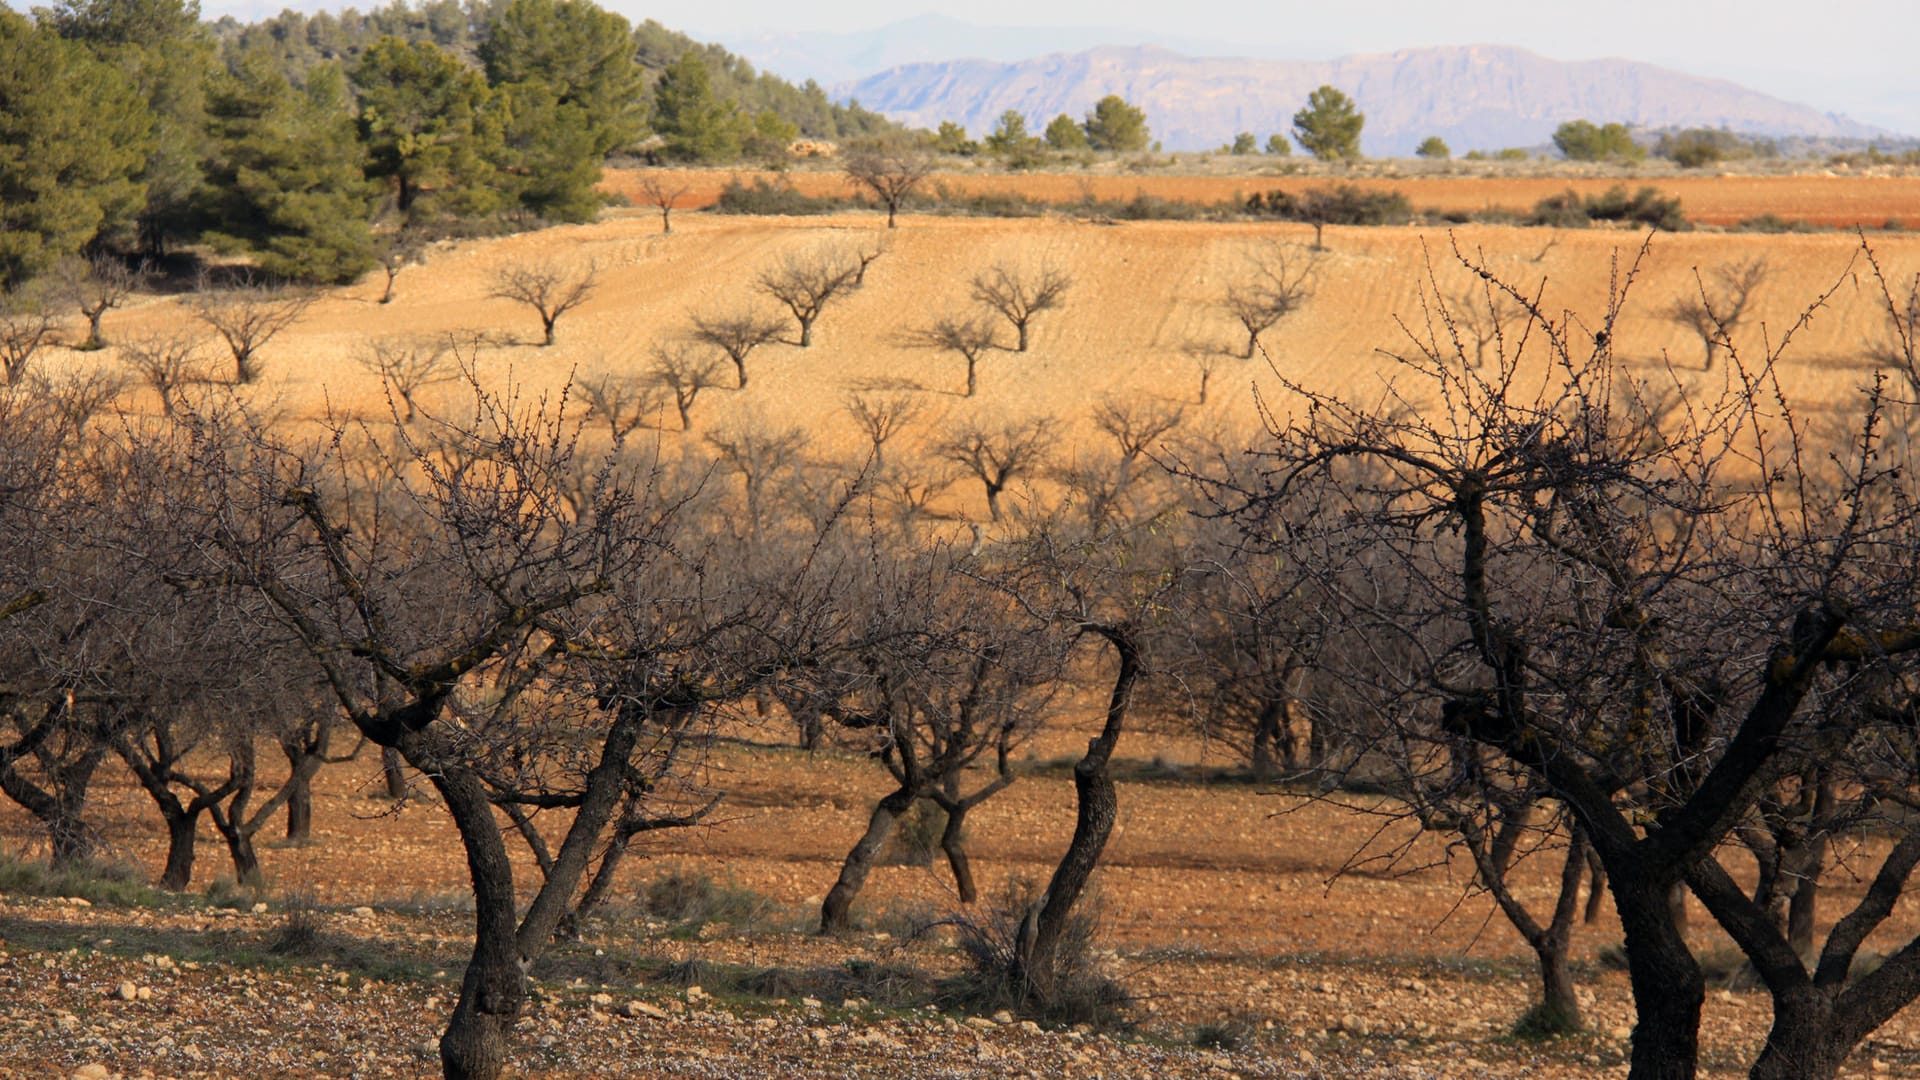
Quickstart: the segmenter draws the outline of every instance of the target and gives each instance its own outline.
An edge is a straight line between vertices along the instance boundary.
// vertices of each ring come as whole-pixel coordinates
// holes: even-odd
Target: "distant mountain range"
[[[1649,64],[1621,60],[1555,61],[1518,48],[1497,46],[1437,47],[1316,62],[1193,57],[1159,47],[1104,47],[1013,62],[974,60],[908,64],[831,88],[832,93],[911,125],[929,127],[954,119],[978,135],[1008,109],[1025,113],[1034,131],[1061,112],[1079,118],[1103,95],[1117,93],[1145,110],[1154,136],[1168,149],[1199,150],[1220,146],[1242,130],[1259,136],[1288,131],[1292,115],[1316,87],[1328,83],[1350,94],[1367,117],[1362,151],[1373,156],[1407,156],[1425,136],[1439,135],[1456,151],[1542,145],[1562,121],[1579,118],[1656,128],[1701,126],[1778,136],[1869,139],[1885,131],[1715,79],[1700,78]]]
[[[1079,52],[1107,45],[1138,43],[1149,39],[1141,31],[1106,26],[1010,27],[977,25],[947,16],[929,13],[895,21],[869,30],[846,32],[805,31],[707,35],[764,69],[796,82],[811,79],[828,88],[848,84],[908,64],[937,63],[962,58],[1009,62],[1050,54]],[[1171,38],[1153,35],[1156,45],[1190,55],[1219,55],[1236,51],[1230,43],[1208,38]]]
[[[852,99],[911,125],[930,127],[951,119],[982,135],[1008,108],[1022,111],[1036,128],[1062,112],[1078,117],[1107,93],[1118,93],[1145,108],[1154,135],[1168,149],[1200,150],[1220,146],[1243,130],[1261,137],[1288,130],[1292,115],[1316,86],[1331,83],[1353,96],[1367,116],[1362,148],[1371,155],[1405,155],[1428,135],[1440,135],[1456,151],[1542,145],[1564,120],[1620,121],[1648,128],[1706,126],[1774,136],[1819,139],[1873,139],[1890,132],[1723,81],[1627,60],[1556,61],[1519,48],[1491,45],[1424,48],[1316,62],[1230,55],[1246,49],[1220,40],[1155,38],[1151,46],[1120,46],[1112,43],[1144,40],[1142,32],[1110,27],[985,27],[938,15],[922,15],[863,32],[734,35],[724,43],[762,68],[795,80],[814,79],[840,100]]]

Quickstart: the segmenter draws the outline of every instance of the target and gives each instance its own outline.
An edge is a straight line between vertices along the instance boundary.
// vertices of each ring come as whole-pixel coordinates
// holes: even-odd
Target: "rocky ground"
[[[921,1004],[932,976],[954,969],[952,951],[935,939],[905,944],[882,932],[834,940],[711,924],[692,934],[661,926],[648,948],[622,947],[623,934],[599,934],[561,950],[537,974],[534,1001],[519,1029],[518,1073],[544,1077],[1304,1077],[1459,1078],[1490,1076],[1580,1078],[1622,1076],[1629,1015],[1617,972],[1597,977],[1587,999],[1593,1034],[1545,1042],[1517,1041],[1507,1031],[1529,993],[1525,980],[1501,965],[1368,962],[1329,956],[1262,962],[1136,950],[1105,958],[1135,997],[1121,1024],[1097,1030],[1083,1024],[1047,1029],[1004,1012],[979,1017]],[[434,1043],[456,988],[464,914],[396,908],[288,908],[277,901],[120,908],[71,898],[0,900],[0,1077],[415,1077],[437,1073]],[[1767,1020],[1762,995],[1718,992],[1708,1002],[1709,1075],[1736,1075]],[[1855,1057],[1854,1076],[1920,1076],[1920,1027],[1902,1017]]]

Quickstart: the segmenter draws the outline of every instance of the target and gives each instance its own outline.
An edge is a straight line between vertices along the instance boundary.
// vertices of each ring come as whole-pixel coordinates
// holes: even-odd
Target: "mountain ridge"
[[[1646,127],[1721,127],[1750,134],[1867,139],[1891,132],[1718,79],[1625,59],[1559,61],[1516,46],[1481,45],[1414,48],[1312,61],[1192,56],[1155,45],[1105,46],[1014,61],[960,60],[907,64],[830,88],[834,96],[924,128],[953,119],[977,134],[989,130],[1003,111],[1018,110],[1035,130],[1057,113],[1080,117],[1104,94],[1117,93],[1145,109],[1155,137],[1169,149],[1202,150],[1220,146],[1242,130],[1261,136],[1289,130],[1291,117],[1317,85],[1332,84],[1351,95],[1368,118],[1362,149],[1372,156],[1406,155],[1428,135],[1438,135],[1458,151],[1544,144],[1560,122],[1580,118]]]

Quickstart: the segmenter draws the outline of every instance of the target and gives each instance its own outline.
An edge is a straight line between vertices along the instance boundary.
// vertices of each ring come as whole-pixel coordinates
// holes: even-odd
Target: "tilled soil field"
[[[1631,190],[1645,185],[1681,199],[1684,212],[1695,224],[1727,227],[1767,215],[1818,226],[1878,228],[1892,221],[1908,227],[1920,226],[1920,175],[1841,175],[1819,172],[1800,175],[1620,175],[1528,176],[1495,175],[1327,176],[1260,174],[1201,176],[1089,172],[1082,174],[1038,173],[949,173],[930,176],[926,189],[943,186],[957,196],[1010,193],[1059,205],[1087,199],[1128,201],[1138,195],[1205,205],[1242,201],[1254,192],[1294,192],[1346,181],[1367,189],[1400,191],[1419,211],[1476,212],[1498,208],[1524,213],[1545,197],[1570,190],[1590,197],[1622,183]],[[783,181],[807,196],[845,196],[853,191],[839,171],[817,168],[775,174],[750,170],[666,170],[666,190],[686,189],[678,206],[692,210],[712,205],[727,182]],[[662,170],[609,170],[602,187],[643,207],[649,203],[640,186],[646,176]]]
[[[965,964],[948,918],[990,924],[989,903],[962,909],[943,868],[889,864],[875,871],[857,909],[864,931],[836,939],[810,933],[819,903],[886,781],[879,767],[859,756],[798,753],[758,733],[715,749],[713,785],[731,794],[710,827],[661,837],[625,870],[614,914],[535,969],[539,998],[519,1031],[517,1068],[532,1076],[1152,1076],[1609,1077],[1622,1075],[1631,1017],[1625,977],[1604,959],[1621,935],[1609,912],[1579,929],[1574,945],[1590,1033],[1541,1043],[1508,1034],[1535,993],[1530,955],[1437,836],[1409,833],[1384,804],[1357,797],[1310,802],[1239,783],[1198,783],[1204,748],[1129,735],[1120,824],[1098,881],[1100,968],[1131,996],[1107,1027],[1051,1030],[926,1006]],[[648,423],[646,440],[691,445],[732,425],[804,425],[809,457],[844,458],[863,449],[845,404],[856,393],[908,394],[925,407],[898,451],[907,456],[952,423],[1056,417],[1061,456],[1093,437],[1092,407],[1106,395],[1182,404],[1190,426],[1254,431],[1258,399],[1284,410],[1288,384],[1380,398],[1411,335],[1434,333],[1433,295],[1470,298],[1476,277],[1450,260],[1452,244],[1588,327],[1644,238],[1628,231],[1475,227],[1329,230],[1307,303],[1266,338],[1267,359],[1244,362],[1221,296],[1263,251],[1304,255],[1312,230],[1296,225],[907,218],[891,232],[870,212],[803,220],[680,215],[670,236],[638,208],[580,227],[437,246],[402,272],[386,305],[377,279],[326,293],[261,354],[265,378],[240,392],[264,414],[296,422],[388,413],[378,380],[360,363],[374,340],[480,336],[478,379],[556,395],[567,380],[646,374],[651,346],[683,343],[693,313],[769,308],[754,279],[788,254],[884,247],[865,284],[825,311],[810,349],[776,342],[755,353],[749,389],[708,388],[685,435],[671,415]],[[430,1045],[457,990],[472,904],[455,830],[429,799],[396,808],[373,796],[378,770],[365,758],[322,773],[313,843],[263,851],[270,887],[256,895],[210,884],[226,869],[218,839],[206,833],[190,900],[80,905],[56,897],[0,896],[0,1076],[427,1076],[437,1073]],[[1614,337],[1638,376],[1686,394],[1713,394],[1728,376],[1666,312],[1717,267],[1765,258],[1770,272],[1735,340],[1749,358],[1764,354],[1821,290],[1841,283],[1781,362],[1782,387],[1805,407],[1853,410],[1887,326],[1850,236],[1706,233],[1656,237]],[[1071,784],[1057,764],[1084,744],[1071,706],[1020,782],[969,819],[985,898],[1047,875],[1072,830]],[[979,395],[961,397],[958,361],[907,342],[903,333],[967,302],[969,276],[993,265],[1061,267],[1075,278],[1066,304],[1037,323],[1031,352],[997,351],[983,361]],[[1872,224],[1920,210],[1920,180],[1704,177],[1691,214],[1724,197],[1728,215],[1849,213]],[[595,272],[598,288],[543,349],[528,311],[489,295],[503,266]],[[108,851],[146,881],[158,875],[164,838],[143,792],[112,772],[98,782],[96,814]],[[1707,1076],[1741,1075],[1769,1023],[1766,995],[1720,982],[1709,996],[1703,1033]],[[675,923],[641,909],[648,884],[672,874],[751,900],[730,916]],[[1920,1019],[1909,1011],[1885,1027],[1848,1064],[1852,1075],[1920,1076]],[[166,295],[109,315],[110,341],[196,326],[182,298]],[[1468,206],[1535,199],[1516,179],[1436,178]],[[0,804],[0,852],[43,859],[42,839],[12,803]],[[1696,905],[1693,944],[1721,976],[1734,974],[1731,949]],[[1875,250],[1900,282],[1920,270],[1920,243],[1883,234]],[[1920,902],[1906,897],[1867,954],[1920,932]],[[51,352],[51,363],[118,370],[119,349]],[[977,486],[956,485],[942,511],[984,522]],[[1863,887],[1841,871],[1821,903],[1829,922]],[[1020,182],[1078,197],[1079,177],[1021,177]],[[1529,863],[1522,895],[1543,904],[1549,870]],[[137,384],[120,404],[157,413],[154,392]],[[1161,178],[1105,177],[1120,197]],[[1249,188],[1254,177],[1164,181]],[[421,395],[430,410],[458,394],[445,386]],[[801,174],[796,183],[840,184],[837,174]]]
[[[1575,948],[1590,1034],[1539,1042],[1509,1034],[1535,990],[1526,950],[1435,839],[1410,834],[1373,799],[1304,800],[1238,783],[1184,781],[1171,763],[1132,763],[1124,787],[1121,823],[1098,883],[1099,965],[1130,997],[1101,1027],[1040,1025],[930,1006],[932,986],[966,967],[942,918],[989,919],[990,902],[963,908],[941,867],[881,866],[858,905],[863,931],[831,939],[810,933],[817,904],[885,781],[865,759],[729,743],[713,759],[737,796],[713,826],[660,840],[628,868],[615,913],[537,967],[535,1004],[519,1028],[519,1074],[558,1077],[908,1076],[1309,1077],[1621,1076],[1631,1020],[1625,977],[1599,957],[1619,936],[1610,914],[1578,931]],[[206,845],[191,897],[152,908],[13,897],[0,901],[0,1076],[428,1076],[438,1071],[432,1045],[456,991],[469,928],[459,849],[445,816],[426,799],[398,811],[371,795],[376,770],[360,761],[323,772],[313,843],[265,852],[271,885],[256,894],[210,884],[225,868],[217,841]],[[986,899],[1000,897],[1009,879],[1044,877],[1071,829],[1071,782],[1054,767],[1039,768],[976,813],[970,831]],[[1718,988],[1710,993],[1704,1032],[1706,1076],[1738,1076],[1756,1052],[1769,1017],[1764,993]],[[635,905],[651,881],[667,874],[711,878],[752,911],[690,927],[652,918]],[[151,873],[163,854],[138,790],[114,780],[101,791],[101,817],[112,853]],[[1902,1014],[1854,1057],[1850,1075],[1920,1076],[1920,1019]],[[1695,908],[1695,949],[1723,968],[1730,949]],[[32,857],[37,840],[25,820],[0,815],[6,847]],[[1913,934],[1920,915],[1907,900],[1888,932]],[[1543,903],[1545,872],[1529,875],[1524,895]],[[1406,852],[1396,864],[1365,859],[1392,849]],[[1854,899],[1841,884],[1826,911]]]

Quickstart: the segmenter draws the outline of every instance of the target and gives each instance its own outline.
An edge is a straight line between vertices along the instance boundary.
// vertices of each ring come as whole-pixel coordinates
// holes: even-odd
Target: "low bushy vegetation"
[[[1109,1026],[1119,1021],[1129,998],[1123,986],[1105,973],[1097,946],[1100,916],[1098,902],[1084,902],[1069,919],[1058,949],[1052,992],[1042,995],[1022,976],[1021,931],[1041,896],[1041,887],[1029,880],[1011,878],[1002,893],[988,901],[980,911],[946,920],[970,964],[970,969],[943,982],[940,997],[950,1007],[983,1014],[1006,1010],[1049,1024]]]
[[[737,178],[729,180],[723,187],[713,207],[717,213],[772,216],[812,216],[842,211],[861,204],[843,197],[812,196],[799,192],[785,179],[769,179],[762,177],[745,183]]]
[[[727,882],[718,882],[707,874],[675,864],[652,876],[642,888],[636,899],[639,909],[650,917],[666,922],[677,932],[696,935],[707,924],[721,923],[739,927],[751,927],[775,912],[775,905],[763,895]]]
[[[1615,185],[1602,194],[1583,197],[1571,190],[1544,198],[1536,204],[1529,222],[1535,225],[1558,228],[1584,228],[1595,222],[1624,223],[1665,231],[1684,231],[1690,227],[1678,197],[1664,196],[1648,185],[1630,193],[1624,185]]]
[[[147,884],[149,876],[144,869],[129,863],[91,859],[82,859],[53,867],[43,860],[24,860],[10,853],[0,852],[0,894],[84,900],[92,904],[125,907],[155,907],[171,902],[171,898]]]

